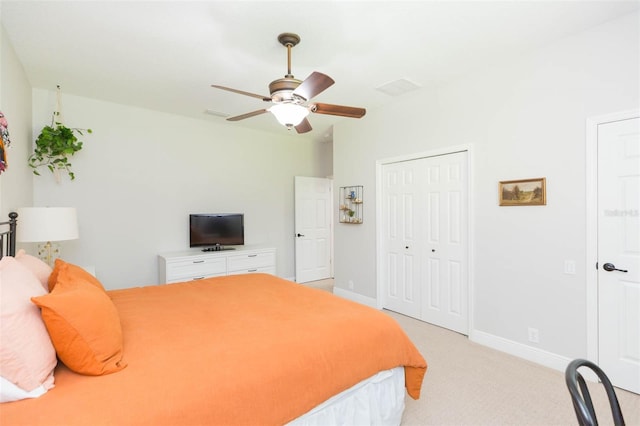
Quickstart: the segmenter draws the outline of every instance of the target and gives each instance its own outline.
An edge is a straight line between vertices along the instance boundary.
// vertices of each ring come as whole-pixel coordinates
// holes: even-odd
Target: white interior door
[[[383,289],[384,307],[464,334],[468,334],[468,213],[467,152],[449,154],[398,162],[382,165],[382,199],[381,238]]]
[[[420,174],[417,161],[393,163],[383,167],[383,211],[384,217],[382,221],[384,240],[382,244],[384,253],[385,308],[416,318],[421,318],[421,300],[419,276],[419,270],[420,262],[416,255],[419,239],[416,235],[421,233],[415,228],[420,225],[413,213],[416,209],[415,203],[419,200],[419,190],[416,186],[416,180]]]
[[[467,212],[467,163],[466,152],[427,158],[420,161],[420,166],[425,172],[424,198],[426,202],[426,209],[421,217],[423,222],[424,236],[422,252],[423,258],[422,288],[424,289],[422,301],[422,320],[465,334],[468,334],[468,309]]]
[[[332,246],[332,180],[324,178],[305,177],[295,176],[295,260],[296,282],[301,283],[329,278],[332,276],[331,264]]]
[[[640,117],[598,125],[598,325],[599,365],[606,373],[614,385],[640,394],[640,175]]]

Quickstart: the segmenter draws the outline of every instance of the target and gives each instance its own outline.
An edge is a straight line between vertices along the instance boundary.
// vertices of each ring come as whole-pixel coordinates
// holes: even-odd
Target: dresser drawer
[[[178,278],[171,279],[166,281],[167,284],[174,283],[184,282],[189,281],[195,281],[207,278],[219,277],[220,276],[226,276],[226,273],[218,273],[216,274],[210,274],[194,276],[190,276]]]
[[[267,267],[249,268],[247,269],[230,271],[229,270],[228,275],[234,275],[250,273],[264,273],[268,274],[275,275],[275,267],[273,266],[269,266]]]
[[[184,280],[208,277],[226,274],[226,258],[212,258],[199,258],[168,262],[166,266],[166,273],[167,281],[172,282],[183,279]]]
[[[254,269],[264,268],[268,267],[273,268],[276,262],[274,252],[260,252],[256,253],[252,253],[239,255],[232,255],[228,256],[228,262],[227,267],[228,273],[239,272],[237,273],[250,272],[255,272]]]

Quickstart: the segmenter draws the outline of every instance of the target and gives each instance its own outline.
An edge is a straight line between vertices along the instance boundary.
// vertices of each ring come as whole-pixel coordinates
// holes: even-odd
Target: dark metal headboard
[[[9,216],[9,220],[4,222],[0,222],[0,257],[1,259],[4,255],[15,256],[16,246],[16,230],[18,213],[14,212],[10,212],[8,216]],[[8,226],[8,230],[6,229],[5,225]]]

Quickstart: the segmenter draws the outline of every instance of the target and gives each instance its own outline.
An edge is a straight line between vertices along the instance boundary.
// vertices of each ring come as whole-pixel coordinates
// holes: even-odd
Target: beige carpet
[[[315,288],[330,292],[333,292],[334,280],[333,278],[328,278],[330,279],[326,279],[302,283],[306,286]]]
[[[466,336],[386,310],[384,312],[396,319],[426,359],[429,366],[423,385],[421,398],[416,401],[407,396],[402,425],[409,426],[447,425],[464,426],[487,425],[495,426],[506,425],[513,426],[526,425],[545,426],[578,424],[564,379],[563,373],[469,341]],[[617,388],[617,394],[627,426],[640,426],[640,396]],[[600,426],[613,424],[607,399],[601,384],[589,383]],[[304,284],[331,292],[333,288],[333,279],[327,279]]]
[[[416,401],[407,396],[402,425],[578,425],[565,383],[563,373],[471,342],[465,336],[389,311],[384,311],[397,320],[424,356],[429,366],[423,385],[421,398]],[[616,389],[627,426],[640,425],[640,395]],[[602,386],[596,383],[589,383],[600,425],[613,424]]]

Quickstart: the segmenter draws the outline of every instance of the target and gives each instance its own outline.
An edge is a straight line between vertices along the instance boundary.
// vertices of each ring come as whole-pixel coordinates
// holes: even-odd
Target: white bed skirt
[[[398,367],[393,369],[380,372],[373,376],[336,395],[288,424],[293,426],[359,425],[400,425],[405,405],[405,386],[404,367]]]

